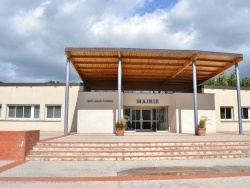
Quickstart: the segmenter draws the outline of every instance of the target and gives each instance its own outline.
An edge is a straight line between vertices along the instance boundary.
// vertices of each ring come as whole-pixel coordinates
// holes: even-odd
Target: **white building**
[[[0,130],[27,130],[58,131],[85,133],[115,133],[115,123],[124,114],[128,115],[130,119],[127,130],[131,132],[148,131],[155,131],[152,127],[156,126],[156,131],[166,131],[180,133],[195,133],[198,119],[202,116],[207,116],[208,120],[207,132],[228,131],[250,131],[250,88],[243,89],[226,87],[206,87],[192,90],[199,84],[235,65],[238,73],[238,62],[243,59],[241,54],[233,54],[195,51],[153,50],[137,49],[66,49],[67,61],[67,75],[66,84],[54,83],[34,84],[0,83]],[[85,84],[69,84],[68,70],[70,61]],[[243,118],[238,118],[239,113]]]

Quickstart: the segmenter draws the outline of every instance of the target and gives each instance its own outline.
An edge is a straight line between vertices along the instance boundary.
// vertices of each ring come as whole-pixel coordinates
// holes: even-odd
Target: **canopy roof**
[[[92,90],[117,90],[118,68],[118,59],[120,56],[122,63],[122,86],[123,90],[154,90],[177,91],[187,91],[191,89],[193,81],[192,70],[192,60],[196,60],[197,82],[199,84],[223,72],[242,60],[243,58],[242,54],[214,52],[203,51],[181,50],[169,50],[147,49],[112,48],[66,48],[65,51],[67,58],[69,58],[73,66],[86,86]]]

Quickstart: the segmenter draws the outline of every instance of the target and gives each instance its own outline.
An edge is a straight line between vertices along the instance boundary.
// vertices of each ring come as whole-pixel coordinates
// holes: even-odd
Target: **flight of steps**
[[[45,161],[54,160],[71,161],[116,160],[158,160],[189,159],[212,158],[231,158],[250,157],[250,141],[201,141],[197,142],[128,142],[106,142],[102,143],[94,142],[38,142],[36,145],[26,158],[26,160],[32,160]]]

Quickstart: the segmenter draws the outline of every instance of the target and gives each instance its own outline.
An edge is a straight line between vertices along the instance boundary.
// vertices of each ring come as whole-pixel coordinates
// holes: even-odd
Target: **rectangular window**
[[[250,108],[242,108],[242,119],[250,119],[250,115],[249,117],[250,113]]]
[[[46,118],[61,118],[61,106],[47,106],[47,114]]]
[[[223,120],[232,120],[233,118],[232,111],[232,107],[221,107],[220,110],[220,118]]]
[[[9,105],[8,108],[8,118],[11,119],[30,119],[39,118],[40,107],[39,105],[33,106],[19,106]]]
[[[34,106],[34,118],[39,118],[40,116],[40,106],[38,105],[36,106]]]

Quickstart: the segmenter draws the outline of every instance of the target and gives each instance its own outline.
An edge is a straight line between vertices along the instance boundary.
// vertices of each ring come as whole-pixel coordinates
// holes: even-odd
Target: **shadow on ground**
[[[119,177],[120,176],[155,176],[176,176],[195,175],[216,174],[221,173],[231,173],[246,172],[250,172],[250,167],[238,166],[214,166],[212,167],[156,167],[142,168],[138,168],[126,170],[118,172]]]

